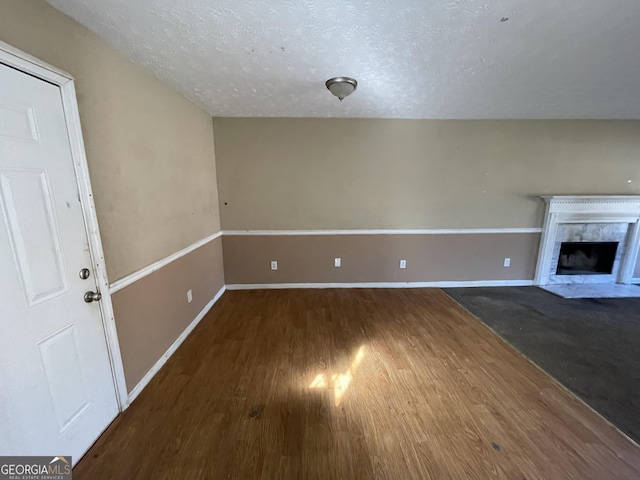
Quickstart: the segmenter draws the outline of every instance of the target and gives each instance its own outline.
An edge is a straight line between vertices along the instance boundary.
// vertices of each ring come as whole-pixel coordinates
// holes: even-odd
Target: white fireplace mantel
[[[546,210],[536,271],[535,283],[540,286],[548,283],[552,254],[559,225],[570,223],[630,223],[627,239],[627,248],[619,270],[618,283],[630,283],[638,254],[638,246],[640,239],[640,196],[622,195],[601,195],[597,196],[542,196],[546,203]]]

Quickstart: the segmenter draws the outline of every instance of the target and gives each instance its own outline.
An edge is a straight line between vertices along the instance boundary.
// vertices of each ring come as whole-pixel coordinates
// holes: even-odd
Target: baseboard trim
[[[543,228],[479,228],[477,229],[356,229],[334,230],[226,230],[222,232],[226,236],[304,236],[323,235],[327,236],[332,235],[431,235],[454,234],[512,234],[541,233]]]
[[[481,281],[449,281],[427,282],[381,282],[359,283],[283,283],[261,284],[229,284],[225,286],[227,290],[280,289],[313,289],[336,288],[445,288],[468,287],[486,287],[509,286],[531,286],[534,284],[533,280],[485,280]]]
[[[145,375],[135,387],[131,391],[128,395],[128,406],[132,403],[157,373],[162,368],[166,362],[175,352],[219,299],[227,289],[224,285],[216,294],[212,300],[207,303],[207,304],[197,316],[174,342]]]
[[[220,231],[199,241],[181,250],[162,259],[139,270],[110,284],[109,289],[112,294],[120,290],[154,272],[162,268],[172,262],[190,253],[198,248],[203,246],[221,236],[224,232]]]

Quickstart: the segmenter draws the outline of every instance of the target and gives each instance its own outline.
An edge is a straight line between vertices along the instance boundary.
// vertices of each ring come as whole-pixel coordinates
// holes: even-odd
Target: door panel
[[[99,304],[83,302],[84,291],[97,290],[76,180],[61,95],[58,87],[0,64],[0,372],[0,455],[72,455],[76,462],[117,414],[117,402]],[[89,268],[93,274],[85,281],[78,276],[81,268]]]
[[[63,432],[90,404],[84,379],[74,325],[70,325],[39,342],[40,357],[45,373],[49,390],[60,429]],[[65,385],[64,389],[58,388],[59,385]]]
[[[32,306],[37,303],[48,300],[67,290],[67,280],[64,266],[59,229],[54,213],[46,172],[42,170],[6,170],[0,170],[0,186],[3,207],[16,264],[28,305]]]
[[[37,132],[37,125],[34,111],[32,107],[0,105],[0,136],[35,143],[39,143],[39,136]]]

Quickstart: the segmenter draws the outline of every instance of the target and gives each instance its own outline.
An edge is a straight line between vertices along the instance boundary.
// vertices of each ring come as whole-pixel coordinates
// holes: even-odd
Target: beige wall
[[[537,196],[547,194],[640,194],[640,121],[439,121],[339,119],[243,119],[215,118],[214,123],[222,223],[223,229],[481,228],[522,227],[541,227],[544,202]]]
[[[219,230],[213,136],[210,116],[136,66],[88,30],[40,0],[3,0],[0,4],[0,40],[70,73],[75,79],[87,155],[110,281],[115,280],[169,255]]]
[[[317,235],[223,236],[225,278],[227,284],[310,283],[481,281],[502,280],[533,280],[540,237],[537,233],[511,234],[347,235]],[[272,260],[278,261],[278,270],[272,271],[269,265]],[[511,258],[511,266],[507,269],[503,265],[505,256]],[[334,267],[335,257],[341,258],[341,268]],[[406,269],[399,269],[400,259],[406,260]]]
[[[149,370],[213,298],[224,284],[224,280],[221,237],[208,243],[112,295],[113,303],[128,391],[132,390]],[[186,292],[191,288],[193,295],[192,303],[187,302]]]

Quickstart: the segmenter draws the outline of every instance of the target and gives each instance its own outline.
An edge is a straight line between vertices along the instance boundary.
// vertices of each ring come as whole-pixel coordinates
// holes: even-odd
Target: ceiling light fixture
[[[326,81],[325,84],[329,91],[341,101],[346,97],[355,91],[357,87],[357,82],[355,79],[347,77],[335,77]]]

